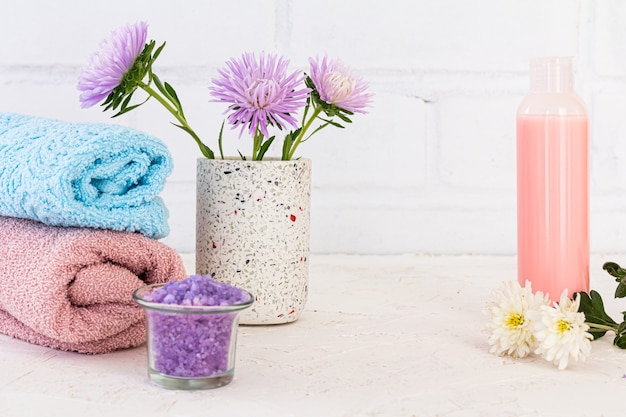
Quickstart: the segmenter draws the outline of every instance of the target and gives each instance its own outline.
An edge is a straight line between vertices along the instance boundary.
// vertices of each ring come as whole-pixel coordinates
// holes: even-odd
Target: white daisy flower
[[[502,289],[494,292],[496,300],[488,304],[484,311],[490,319],[486,329],[491,333],[488,341],[491,346],[490,352],[500,356],[507,354],[519,358],[526,357],[531,351],[537,347],[537,341],[533,334],[532,320],[528,313],[532,311],[538,311],[543,306],[549,305],[549,297],[541,292],[533,294],[530,281],[526,281],[524,288],[516,281],[505,282]]]
[[[562,295],[559,303],[553,307],[545,306],[541,307],[540,317],[534,321],[535,333],[538,343],[535,353],[541,355],[545,359],[551,362],[561,370],[567,368],[569,358],[584,361],[590,356],[592,335],[586,331],[590,328],[586,322],[584,313],[578,311],[581,299],[577,296],[574,300],[568,299],[566,289]]]

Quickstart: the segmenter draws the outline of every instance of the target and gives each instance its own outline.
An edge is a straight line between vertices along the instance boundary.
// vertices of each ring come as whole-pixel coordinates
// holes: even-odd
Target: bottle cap
[[[530,66],[531,81],[530,86],[532,92],[547,93],[566,93],[573,92],[573,80],[572,57],[540,57],[531,59]]]

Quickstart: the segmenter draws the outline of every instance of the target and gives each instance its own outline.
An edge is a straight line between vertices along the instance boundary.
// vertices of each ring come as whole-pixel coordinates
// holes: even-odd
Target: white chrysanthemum
[[[533,334],[532,320],[528,312],[537,311],[549,303],[548,296],[540,292],[533,294],[530,282],[526,281],[525,287],[521,287],[517,281],[505,282],[502,289],[494,292],[496,300],[486,305],[485,312],[490,319],[486,329],[491,333],[488,341],[491,346],[490,352],[501,356],[507,354],[519,358],[526,357],[531,351],[537,347],[537,342]]]
[[[570,357],[577,361],[579,360],[585,361],[590,354],[592,335],[586,331],[590,328],[585,322],[585,314],[578,311],[581,299],[577,296],[574,300],[567,298],[567,289],[562,295],[559,303],[553,307],[545,306],[541,308],[540,318],[534,321],[535,335],[538,341],[538,346],[534,353],[541,355],[545,359],[551,362],[561,370],[566,368]]]

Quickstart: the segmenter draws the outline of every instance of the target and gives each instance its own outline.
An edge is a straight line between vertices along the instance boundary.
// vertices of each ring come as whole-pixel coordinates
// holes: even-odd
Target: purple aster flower
[[[366,113],[365,107],[369,106],[371,98],[373,94],[367,92],[368,87],[368,83],[362,79],[352,75],[350,70],[345,66],[341,60],[337,59],[330,61],[325,56],[320,63],[317,59],[310,58],[309,60],[311,67],[310,77],[319,95],[320,99],[341,109],[354,113]]]
[[[216,100],[212,101],[231,103],[225,113],[231,112],[227,121],[235,127],[242,124],[240,136],[247,124],[250,135],[255,136],[257,128],[265,137],[269,136],[267,129],[268,125],[276,126],[282,129],[287,124],[296,127],[297,122],[293,115],[304,105],[310,89],[298,87],[304,81],[304,75],[299,70],[287,75],[287,69],[289,61],[272,54],[261,53],[258,61],[252,53],[244,53],[240,59],[231,58],[227,63],[228,68],[218,70],[220,77],[212,80],[214,86],[208,87],[212,95]]]
[[[88,64],[80,73],[77,88],[81,93],[79,98],[82,108],[91,107],[105,99],[113,90],[121,84],[125,76],[132,67],[145,46],[148,26],[146,22],[136,22],[119,28],[112,32],[109,37],[103,40],[100,45],[100,50],[95,52],[90,56]]]

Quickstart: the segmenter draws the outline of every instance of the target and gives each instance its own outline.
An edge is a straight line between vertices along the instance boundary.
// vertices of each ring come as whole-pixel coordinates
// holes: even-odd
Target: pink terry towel
[[[49,226],[30,220],[0,216],[0,333],[35,344],[63,350],[94,354],[137,346],[145,342],[146,336],[144,313],[132,298],[133,291],[143,285],[182,279],[185,273],[181,258],[174,250],[158,241],[139,234],[101,229]]]

